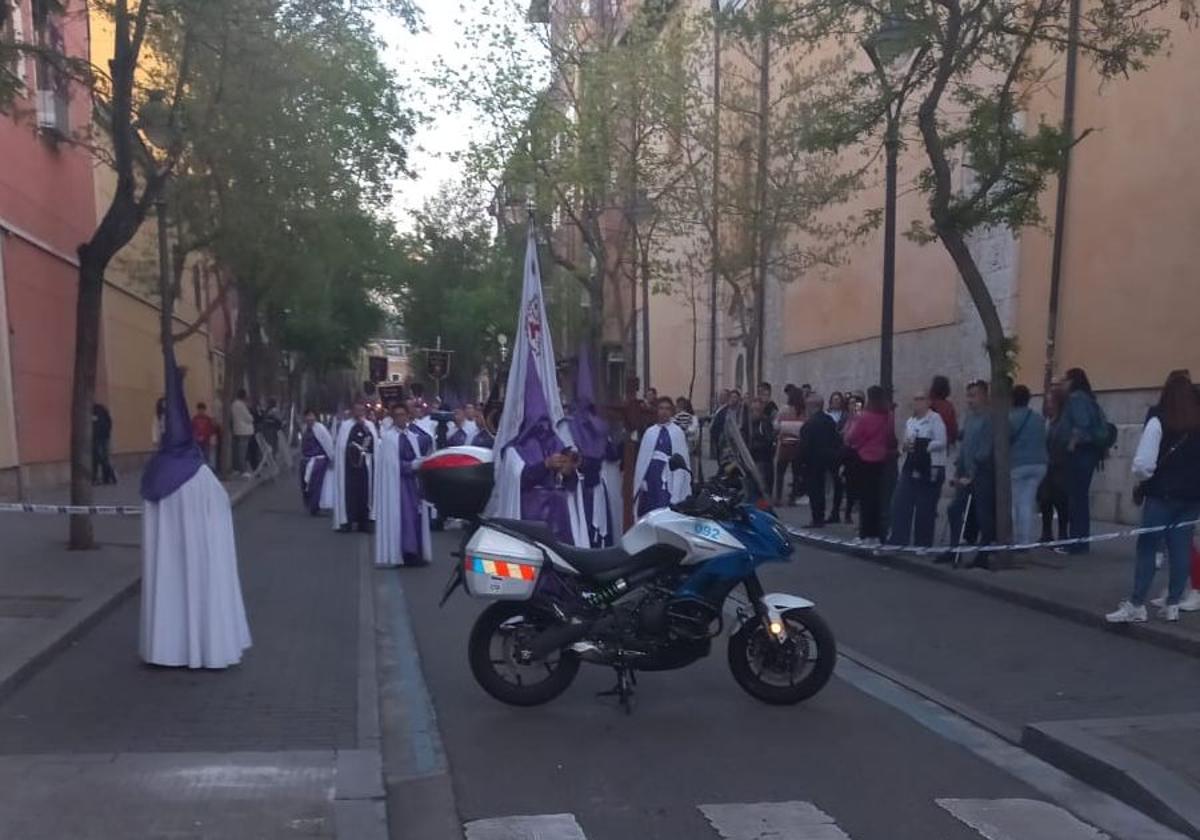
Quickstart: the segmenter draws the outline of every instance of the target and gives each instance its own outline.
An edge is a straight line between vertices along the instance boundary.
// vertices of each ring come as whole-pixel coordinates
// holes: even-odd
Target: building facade
[[[30,490],[64,484],[69,478],[70,401],[73,369],[79,245],[90,238],[115,189],[115,174],[80,141],[94,127],[92,92],[33,58],[18,58],[14,66],[26,89],[9,114],[0,116],[0,324],[0,497],[19,497]],[[96,400],[108,406],[113,416],[113,459],[119,473],[135,470],[151,450],[155,403],[163,391],[157,289],[156,221],[152,216],[108,268],[104,293]],[[61,15],[49,14],[41,0],[8,0],[11,10],[0,37],[42,45],[104,68],[114,51],[110,22],[94,4],[70,0]],[[190,403],[215,401],[220,391],[224,341],[237,307],[232,297],[213,310],[203,326],[176,347],[181,365],[187,368],[186,388]],[[200,256],[189,259],[174,312],[181,331],[208,311],[222,283],[210,259]],[[103,142],[102,131],[90,134],[91,142]]]

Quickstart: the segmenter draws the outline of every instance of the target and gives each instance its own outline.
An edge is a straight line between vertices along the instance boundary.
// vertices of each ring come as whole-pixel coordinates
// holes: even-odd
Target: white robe
[[[414,420],[412,424],[425,431],[433,440],[436,449],[436,438],[437,422],[430,415]]]
[[[164,666],[221,669],[238,663],[251,642],[239,578],[231,507],[228,493],[207,466],[203,466],[175,492],[159,501],[143,503],[143,567],[139,651],[144,662]]]
[[[318,421],[313,426],[313,434],[325,453],[327,464],[320,493],[319,506],[320,510],[331,510],[335,504],[334,481],[334,463],[335,463],[333,438],[326,426]],[[306,466],[305,484],[309,483],[316,463],[311,459]]]
[[[345,504],[346,452],[350,433],[356,423],[351,419],[340,424],[337,431],[337,441],[335,446],[334,471],[334,515],[331,519],[334,530],[349,524]],[[373,473],[373,457],[369,455],[365,458],[368,476],[368,504],[373,497],[372,489]],[[363,425],[371,434],[374,439],[373,450],[378,448],[379,440],[374,424],[364,420]],[[376,518],[373,508],[370,512],[370,519]]]
[[[419,460],[419,444],[417,435],[410,431],[402,432],[393,427],[385,431],[379,441],[375,461],[376,468],[373,501],[376,524],[374,539],[374,561],[376,566],[389,567],[403,565],[403,521],[401,515],[401,506],[404,502],[404,486],[401,480],[400,442],[402,435],[406,436]],[[422,501],[418,506],[421,531],[422,558],[427,562],[432,562],[430,519],[430,506]]]
[[[658,451],[656,447],[663,424],[656,424],[646,429],[642,437],[634,471],[634,496],[635,510],[638,497],[646,488],[646,474],[653,460],[669,461],[670,456]],[[672,470],[665,465],[662,475],[672,504],[682,501],[691,493],[691,476],[684,470]],[[685,432],[675,422],[669,422],[665,424],[670,438],[672,453],[681,455],[686,462],[690,459]]]
[[[488,515],[503,518],[522,520],[521,501],[521,478],[525,463],[514,447],[509,447],[504,454],[495,496],[496,502],[496,510]],[[568,502],[568,509],[571,529],[575,547],[580,548],[590,547],[583,502],[582,483],[577,481],[575,493]]]

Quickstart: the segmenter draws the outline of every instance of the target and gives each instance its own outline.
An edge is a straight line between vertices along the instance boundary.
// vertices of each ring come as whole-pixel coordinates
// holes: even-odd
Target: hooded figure
[[[569,423],[570,431],[579,454],[583,510],[590,544],[592,548],[611,547],[620,536],[621,506],[620,448],[611,438],[607,422],[600,417],[594,402],[594,389],[589,350],[585,345],[580,351],[576,383],[576,397]]]
[[[143,504],[143,570],[139,649],[142,660],[160,666],[219,669],[238,663],[251,641],[240,585],[230,500],[227,492],[210,469],[193,437],[181,378],[171,348],[164,351],[166,383],[164,430],[158,451],[147,464],[140,481]]]
[[[576,468],[578,456],[573,450],[565,423],[557,433],[546,405],[538,373],[531,363],[525,374],[525,394],[523,418],[519,433],[501,452],[502,461],[497,489],[498,508],[494,516],[546,522],[560,542],[586,548],[589,543],[583,512],[581,488]]]

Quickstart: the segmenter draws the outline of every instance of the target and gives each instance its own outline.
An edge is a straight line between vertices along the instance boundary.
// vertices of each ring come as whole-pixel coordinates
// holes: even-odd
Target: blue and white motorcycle
[[[746,692],[767,704],[794,704],[816,695],[830,679],[836,662],[835,637],[810,600],[793,595],[765,592],[756,572],[761,564],[789,560],[793,553],[792,539],[774,514],[744,501],[741,472],[735,469],[701,486],[684,502],[643,516],[621,539],[619,547],[592,550],[561,544],[542,523],[480,517],[467,537],[441,603],[462,584],[472,597],[494,600],[477,618],[469,639],[469,663],[475,679],[486,692],[506,704],[530,706],[548,702],[567,690],[584,662],[615,668],[618,683],[610,693],[629,710],[638,672],[680,669],[710,654],[713,641],[731,624],[727,652],[731,675]],[[672,469],[687,468],[681,457],[674,456]]]

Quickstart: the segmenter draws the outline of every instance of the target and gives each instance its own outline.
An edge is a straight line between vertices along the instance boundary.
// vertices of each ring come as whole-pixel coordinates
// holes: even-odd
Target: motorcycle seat
[[[540,543],[551,549],[584,576],[602,582],[609,582],[618,578],[640,565],[635,558],[619,547],[597,549],[581,548],[559,542],[556,536],[545,522],[493,518],[488,520],[488,524],[494,524]]]

